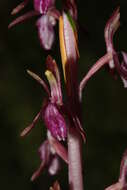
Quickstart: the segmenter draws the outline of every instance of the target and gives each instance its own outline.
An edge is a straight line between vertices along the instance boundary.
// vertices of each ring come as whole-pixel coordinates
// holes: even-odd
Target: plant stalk
[[[83,190],[83,183],[82,166],[82,140],[81,136],[75,128],[71,127],[69,127],[68,132],[68,154],[69,170],[69,186],[70,190]]]

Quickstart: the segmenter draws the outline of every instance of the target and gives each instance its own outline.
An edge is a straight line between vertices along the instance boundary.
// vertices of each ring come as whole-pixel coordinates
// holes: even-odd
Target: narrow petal
[[[51,133],[53,137],[54,137],[60,141],[61,140],[65,140],[66,136],[67,136],[67,132],[66,125],[64,118],[56,106],[57,105],[51,104],[53,103],[49,103],[43,107],[42,118],[43,118],[45,123],[47,127]]]
[[[51,135],[50,131],[48,131],[48,138],[51,145],[57,154],[57,155],[61,156],[59,157],[63,159],[61,160],[64,160],[68,165],[68,153],[66,148],[58,141]]]
[[[104,35],[106,44],[107,52],[111,52],[113,54],[115,50],[114,51],[113,38],[114,34],[117,30],[120,25],[120,20],[119,22],[120,17],[119,6],[114,12],[108,21],[105,28]],[[111,61],[110,59],[109,66],[112,70],[114,67],[115,67],[113,59]]]
[[[102,57],[92,66],[88,72],[84,77],[80,83],[79,88],[79,96],[81,102],[82,99],[82,92],[89,79],[103,66],[109,62],[112,58],[112,54],[110,52],[106,54]]]
[[[24,0],[23,2],[19,4],[19,5],[12,10],[11,14],[14,15],[18,13],[28,4],[29,0]]]
[[[48,10],[50,7],[54,6],[55,2],[55,0],[34,0],[34,9],[37,11],[41,14],[45,14]]]
[[[36,116],[30,125],[23,130],[20,135],[22,137],[23,137],[29,133],[35,126],[39,119],[41,115],[41,110]]]
[[[41,173],[45,166],[45,164],[46,163],[42,162],[38,169],[34,172],[31,178],[31,181],[33,181],[40,176]]]
[[[27,73],[33,78],[40,84],[41,84],[46,92],[47,92],[48,96],[50,96],[50,92],[46,83],[36,74],[29,70],[27,70]]]
[[[55,36],[54,38],[54,30],[53,26],[55,25],[55,19],[51,16],[47,15],[43,15],[43,16],[40,17],[42,18],[39,18],[36,24],[38,29],[38,34],[40,41],[41,46],[46,50],[50,50],[53,44]]]
[[[38,15],[38,13],[34,11],[29,11],[29,12],[21,16],[20,16],[13,21],[9,24],[8,28],[12,28],[14,26],[27,20],[30,19],[30,18]]]

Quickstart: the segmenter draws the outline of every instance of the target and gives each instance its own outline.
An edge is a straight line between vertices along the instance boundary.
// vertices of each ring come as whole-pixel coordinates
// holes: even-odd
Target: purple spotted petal
[[[45,49],[48,50],[50,50],[54,41],[54,30],[53,26],[56,24],[55,20],[52,16],[48,15],[45,15],[41,16],[38,20],[36,25],[37,25],[38,30],[38,34],[40,41],[41,46]]]
[[[41,14],[45,14],[48,10],[48,9],[54,5],[55,1],[56,0],[34,0],[34,9]]]
[[[119,8],[117,8],[112,15],[108,21],[105,27],[104,35],[106,44],[107,52],[109,52],[113,54],[115,50],[114,49],[113,41],[113,37],[120,24],[119,18],[120,20],[120,15]],[[112,69],[115,67],[113,58],[112,60],[109,61],[109,67]]]
[[[42,114],[42,118],[43,118],[46,125],[49,130],[54,138],[58,139],[59,141],[61,140],[65,140],[65,139],[67,135],[67,131],[65,122],[64,118],[61,114],[56,106],[57,105],[51,104],[53,103],[48,103],[48,104],[44,106]]]

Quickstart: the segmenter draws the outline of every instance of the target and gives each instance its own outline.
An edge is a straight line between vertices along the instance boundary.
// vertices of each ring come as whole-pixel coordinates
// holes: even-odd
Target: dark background
[[[37,35],[35,24],[35,18],[8,31],[7,26],[14,18],[10,14],[11,10],[22,1],[16,0],[11,1],[7,0],[0,0],[0,76],[0,92],[1,98],[0,109],[1,113],[0,126],[0,189],[27,190],[47,190],[54,180],[59,179],[63,190],[68,189],[67,182],[67,167],[63,164],[63,168],[59,176],[50,178],[45,170],[33,184],[29,180],[34,170],[39,166],[40,162],[37,151],[38,147],[45,139],[46,130],[42,122],[38,122],[37,126],[33,130],[28,137],[21,139],[19,135],[22,129],[28,125],[39,110],[44,96],[44,93],[40,86],[27,75],[26,69],[30,69],[44,77],[45,65],[45,59],[48,53],[41,49]],[[97,73],[95,77],[90,80],[84,92],[82,107],[83,107],[84,128],[87,133],[87,144],[83,146],[84,154],[84,182],[86,190],[91,190],[96,189],[101,190],[116,181],[118,177],[121,157],[127,145],[127,89],[124,89],[121,79],[115,80],[104,68]],[[79,75],[80,80],[97,59],[105,53],[105,46],[103,34],[105,23],[115,8],[120,4],[121,10],[121,26],[115,37],[115,45],[117,50],[122,50],[127,51],[127,0],[108,0],[104,1],[96,0],[82,0],[78,1],[79,21],[80,28],[79,33],[79,49],[80,53],[79,68]],[[50,54],[56,59],[61,69],[61,64],[58,45],[58,37],[56,37],[56,42]],[[32,3],[21,12],[26,12],[32,8]]]

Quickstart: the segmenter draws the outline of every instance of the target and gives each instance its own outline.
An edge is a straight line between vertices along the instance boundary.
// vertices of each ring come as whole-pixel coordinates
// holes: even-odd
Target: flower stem
[[[69,170],[69,184],[70,190],[83,190],[83,184],[82,167],[82,141],[81,136],[75,128],[71,127],[69,127],[68,134],[68,154]]]

